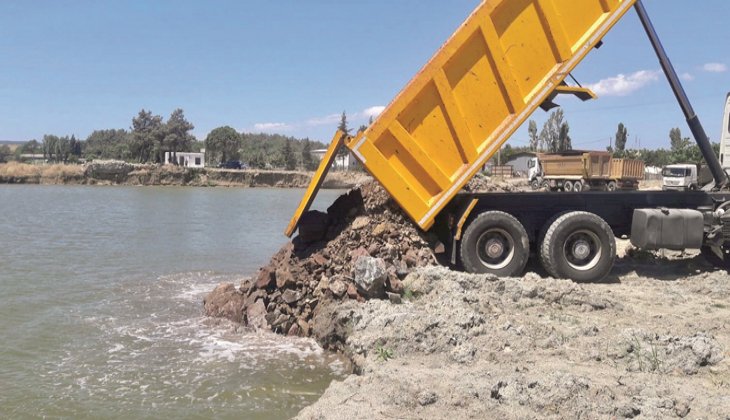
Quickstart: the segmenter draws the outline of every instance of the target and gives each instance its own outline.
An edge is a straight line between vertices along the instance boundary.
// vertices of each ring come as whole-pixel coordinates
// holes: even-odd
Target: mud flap
[[[285,232],[287,237],[291,237],[296,230],[300,219],[303,214],[308,211],[316,196],[337,154],[337,152],[344,143],[347,135],[339,130],[335,135],[317,170],[314,175],[306,192],[300,203]]]

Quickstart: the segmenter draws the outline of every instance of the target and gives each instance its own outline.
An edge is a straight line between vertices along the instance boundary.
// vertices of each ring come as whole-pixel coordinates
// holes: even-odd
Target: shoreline
[[[105,161],[79,165],[34,165],[14,163],[0,164],[0,184],[51,185],[160,186],[268,188],[307,188],[314,173],[310,172],[275,170],[234,170],[211,168],[183,168],[172,166],[132,164],[115,161]],[[362,172],[330,172],[322,185],[322,189],[350,189],[371,179],[368,175]]]

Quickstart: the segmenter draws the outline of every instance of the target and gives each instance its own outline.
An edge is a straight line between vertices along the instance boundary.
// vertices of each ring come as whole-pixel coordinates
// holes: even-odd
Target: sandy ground
[[[321,316],[330,319],[330,328],[347,337],[345,346],[359,372],[332,384],[320,400],[298,414],[300,419],[445,418],[730,418],[730,276],[707,265],[701,257],[676,253],[665,255],[632,252],[626,241],[620,241],[620,257],[607,283],[583,284],[543,277],[538,268],[519,279],[504,279],[453,272],[441,267],[420,269],[405,278],[405,302],[399,305],[385,301],[347,302],[323,312]]]

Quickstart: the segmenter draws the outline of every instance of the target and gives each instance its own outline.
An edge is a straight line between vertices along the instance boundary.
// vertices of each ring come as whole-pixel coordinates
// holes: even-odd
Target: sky
[[[88,0],[1,0],[0,5],[0,140],[40,140],[44,134],[87,136],[95,129],[130,128],[132,118],[143,108],[166,117],[178,107],[195,126],[193,134],[201,140],[215,127],[228,125],[240,131],[277,133],[329,142],[344,110],[353,128],[376,116],[419,70],[478,4],[479,0],[277,0],[208,0],[128,0],[124,1]],[[600,99],[586,103],[573,99],[561,99],[575,149],[602,149],[609,145],[620,121],[629,128],[629,147],[669,147],[668,130],[678,126],[688,136],[689,130],[633,10],[606,37],[602,48],[591,53],[573,73],[577,80],[597,93]],[[722,107],[730,87],[730,38],[727,34],[728,0],[643,0],[646,7],[709,137],[717,141],[721,127]],[[508,142],[515,147],[528,144],[526,124]],[[540,126],[547,115],[539,109],[533,116]]]

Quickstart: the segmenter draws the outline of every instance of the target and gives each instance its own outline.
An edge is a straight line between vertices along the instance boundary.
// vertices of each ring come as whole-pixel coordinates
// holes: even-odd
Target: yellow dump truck
[[[730,197],[725,191],[728,179],[715,155],[640,0],[488,0],[483,1],[365,132],[353,136],[337,133],[285,234],[290,236],[296,231],[301,215],[307,211],[339,148],[346,147],[421,229],[438,231],[451,250],[452,263],[472,272],[511,276],[521,274],[531,254],[538,256],[545,269],[553,276],[578,280],[597,280],[609,275],[615,258],[615,236],[628,235],[638,248],[698,248],[720,265],[730,261],[730,212],[725,213]],[[634,7],[714,177],[715,191],[679,193],[667,192],[626,192],[470,194],[460,193],[464,186],[537,108],[550,109],[561,94],[570,94],[585,100],[597,98],[588,88],[567,84],[566,79],[583,58],[602,43],[602,38]]]
[[[611,152],[601,151],[571,151],[557,153],[539,154],[529,162],[530,167],[529,180],[532,187],[536,190],[540,188],[551,191],[581,192],[591,190],[602,190],[615,191],[620,189],[625,190],[638,190],[639,181],[644,179],[645,166],[643,161],[638,160],[613,158]]]

